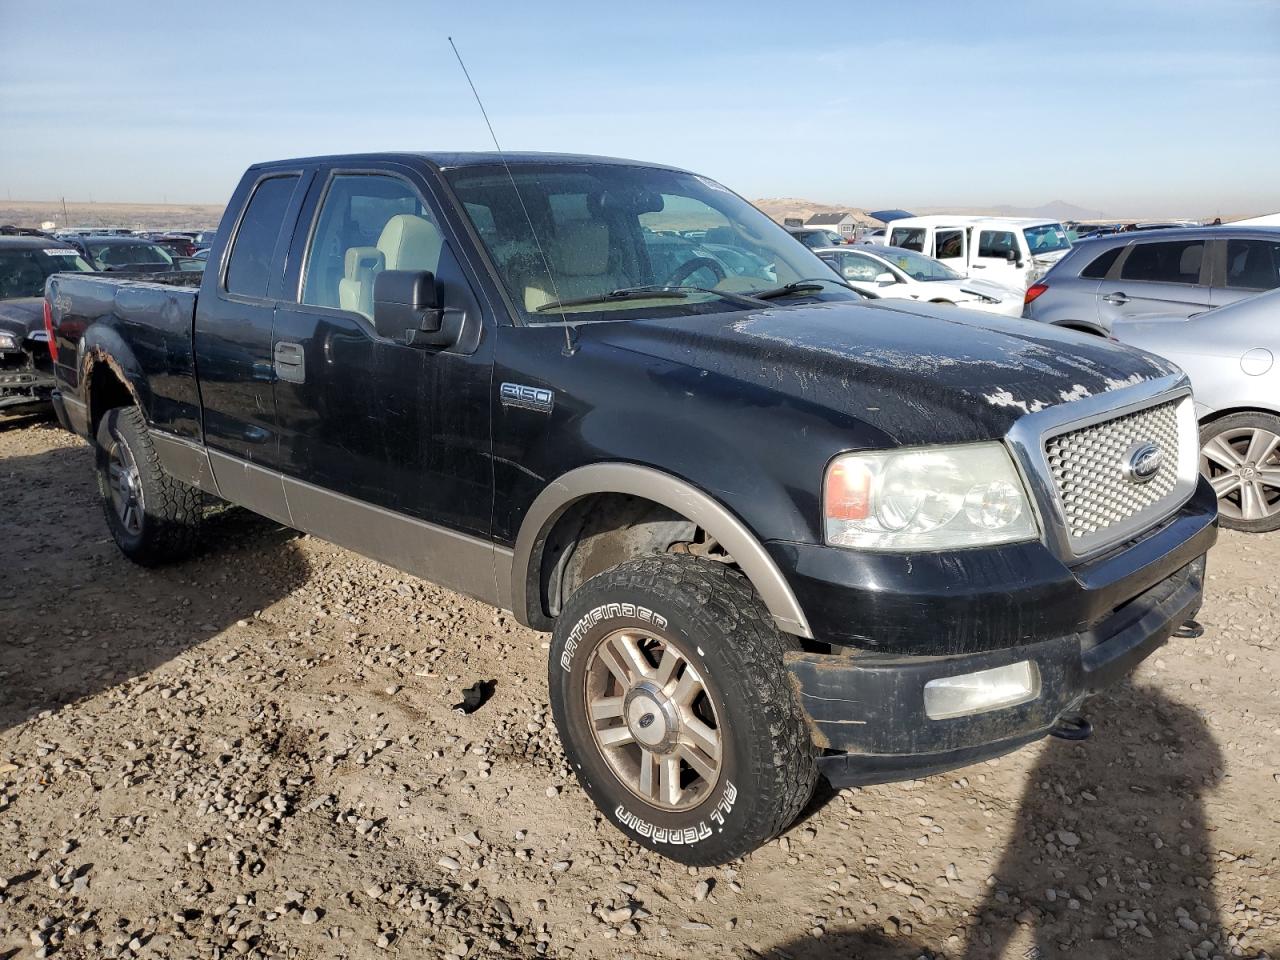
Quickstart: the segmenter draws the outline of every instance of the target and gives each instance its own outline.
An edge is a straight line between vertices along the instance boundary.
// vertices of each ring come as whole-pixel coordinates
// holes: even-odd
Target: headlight
[[[0,333],[0,351],[12,351],[20,349],[17,339],[12,334],[4,333]]]
[[[894,551],[959,548],[1036,539],[1038,529],[1031,503],[1006,448],[999,441],[961,445],[917,448],[897,451],[847,454],[837,457],[828,467],[824,488],[825,541],[832,546]]]

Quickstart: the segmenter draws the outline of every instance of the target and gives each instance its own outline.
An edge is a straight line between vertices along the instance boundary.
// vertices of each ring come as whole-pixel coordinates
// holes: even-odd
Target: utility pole
[[[67,210],[65,195],[62,199],[62,204],[64,220],[63,226],[66,227],[70,226],[69,217]]]

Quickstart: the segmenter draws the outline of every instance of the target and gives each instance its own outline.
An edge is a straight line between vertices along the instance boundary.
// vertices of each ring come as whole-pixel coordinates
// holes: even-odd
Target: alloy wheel
[[[114,436],[113,442],[108,452],[108,489],[113,508],[124,530],[131,536],[137,536],[141,533],[144,508],[141,476],[133,456],[128,447]]]
[[[1265,520],[1280,513],[1280,436],[1259,427],[1240,427],[1223,431],[1207,441],[1201,450],[1200,471],[1209,481],[1217,495],[1220,514],[1236,520],[1249,521]]]
[[[723,760],[722,730],[710,688],[686,655],[672,642],[642,629],[625,629],[606,635],[591,653],[586,672],[586,706],[595,743],[618,779],[634,794],[652,806],[668,810],[686,810],[703,801],[719,781]]]

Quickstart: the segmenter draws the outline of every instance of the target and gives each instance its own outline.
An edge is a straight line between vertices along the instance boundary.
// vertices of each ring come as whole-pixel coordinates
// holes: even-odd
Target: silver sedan
[[[1201,470],[1217,491],[1222,525],[1239,531],[1262,532],[1280,529],[1280,363],[1280,289],[1188,317],[1146,318],[1115,323],[1113,335],[1124,343],[1143,348],[1175,362],[1190,375],[1201,425]]]

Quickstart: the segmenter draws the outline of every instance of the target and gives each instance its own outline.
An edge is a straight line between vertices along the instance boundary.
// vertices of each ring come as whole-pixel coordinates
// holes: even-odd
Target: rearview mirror
[[[439,308],[439,298],[434,273],[427,271],[382,270],[374,279],[373,325],[381,336],[410,345],[418,345],[420,335],[438,334],[441,328],[443,311]]]
[[[875,281],[878,285],[887,286],[895,284],[897,281],[893,274],[888,272],[883,272],[876,276]]]

